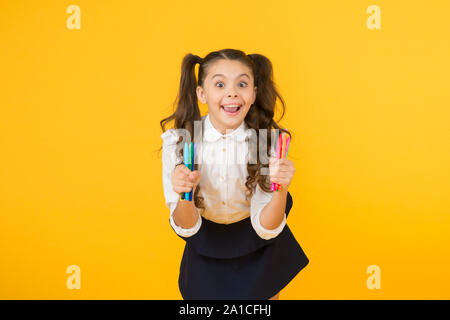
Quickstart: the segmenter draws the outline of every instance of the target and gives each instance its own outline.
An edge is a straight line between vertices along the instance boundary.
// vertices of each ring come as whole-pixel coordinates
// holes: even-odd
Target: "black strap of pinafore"
[[[268,240],[262,239],[255,231],[252,225],[249,217],[238,222],[230,224],[222,224],[213,222],[202,217],[202,225],[197,233],[190,237],[184,237],[177,234],[189,244],[198,254],[214,258],[234,258],[242,256],[255,251],[277,240],[282,233],[289,232],[287,224],[283,229],[281,233],[276,237]],[[288,191],[286,203],[286,215],[287,217],[293,205],[293,199]]]

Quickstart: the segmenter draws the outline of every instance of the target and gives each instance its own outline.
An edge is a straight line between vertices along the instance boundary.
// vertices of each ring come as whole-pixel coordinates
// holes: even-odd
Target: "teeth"
[[[240,107],[240,105],[225,105],[227,106],[222,106],[225,107],[231,108],[236,107]]]

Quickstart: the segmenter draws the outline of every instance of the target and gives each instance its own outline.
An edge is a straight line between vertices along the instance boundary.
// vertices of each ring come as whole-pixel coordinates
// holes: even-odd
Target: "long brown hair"
[[[203,85],[209,66],[220,59],[237,60],[244,64],[252,71],[257,92],[256,99],[250,108],[244,120],[249,129],[255,129],[259,142],[259,129],[266,129],[270,133],[272,129],[277,129],[291,136],[290,132],[286,129],[280,128],[274,120],[276,101],[277,97],[281,102],[282,111],[279,121],[283,118],[285,111],[285,102],[277,90],[273,78],[273,70],[271,60],[260,54],[246,54],[242,51],[233,49],[224,49],[210,53],[203,58],[190,53],[186,54],[182,61],[179,91],[174,103],[175,109],[174,113],[168,117],[161,120],[160,125],[164,133],[167,122],[174,120],[174,129],[184,129],[190,132],[192,138],[194,134],[194,121],[201,121],[201,117],[196,88]],[[258,156],[257,163],[247,164],[248,176],[245,184],[247,189],[246,195],[247,199],[253,194],[257,183],[266,192],[270,192],[270,181],[267,175],[261,175],[261,168],[268,168],[268,164],[262,164]],[[198,196],[200,188],[200,183],[196,189],[194,196],[195,206],[204,210],[203,197]],[[267,134],[267,150],[270,150],[271,142],[271,134]],[[195,66],[199,62],[198,85],[195,74]],[[178,145],[179,156],[182,160],[182,148]],[[194,170],[198,170],[198,164],[194,164]],[[259,143],[257,143],[257,153],[259,156]],[[180,137],[179,144],[184,137]]]

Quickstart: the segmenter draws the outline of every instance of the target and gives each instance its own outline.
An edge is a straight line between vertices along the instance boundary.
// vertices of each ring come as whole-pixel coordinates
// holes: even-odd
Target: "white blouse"
[[[257,234],[264,239],[270,239],[276,237],[283,229],[286,223],[286,213],[281,224],[275,229],[270,230],[263,227],[260,222],[260,214],[262,210],[271,200],[273,193],[263,191],[258,184],[255,191],[250,200],[246,200],[245,193],[247,189],[245,185],[248,174],[247,170],[248,156],[248,139],[250,132],[244,120],[236,130],[224,135],[215,129],[211,122],[208,114],[202,117],[204,126],[203,141],[194,141],[197,145],[195,160],[201,174],[199,195],[203,197],[205,209],[203,213],[197,208],[199,219],[194,227],[185,229],[175,224],[172,215],[180,199],[180,195],[173,190],[171,176],[177,163],[182,162],[176,150],[179,137],[175,129],[169,129],[160,136],[163,140],[162,161],[163,190],[166,204],[170,211],[170,224],[178,235],[185,237],[189,237],[197,233],[201,226],[202,218],[218,223],[229,224],[240,221],[250,216],[252,225]],[[272,157],[275,150],[271,150]]]

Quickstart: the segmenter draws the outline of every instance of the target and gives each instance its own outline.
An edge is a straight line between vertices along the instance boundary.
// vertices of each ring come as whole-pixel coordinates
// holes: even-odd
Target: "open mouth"
[[[232,116],[238,114],[242,107],[242,105],[232,105],[222,106],[221,104],[221,108],[227,115],[231,115]]]

